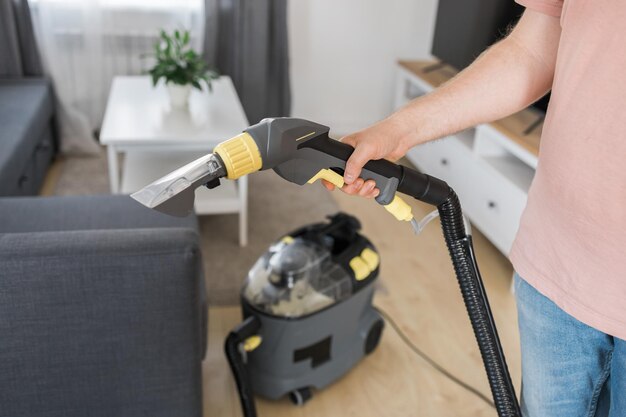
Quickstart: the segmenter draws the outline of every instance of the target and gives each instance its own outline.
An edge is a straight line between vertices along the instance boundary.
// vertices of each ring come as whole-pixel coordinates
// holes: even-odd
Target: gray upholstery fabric
[[[10,195],[33,194],[37,192],[40,184],[36,183],[35,178],[41,180],[52,158],[52,133],[53,99],[50,84],[44,79],[2,79],[0,83],[0,146],[0,195]],[[48,156],[47,162],[43,157],[40,166],[36,166],[38,156],[36,151]],[[32,187],[20,190],[23,180],[32,181]],[[50,142],[47,149],[42,149],[45,141]]]
[[[179,218],[166,215],[144,207],[126,195],[102,195],[96,196],[36,197],[0,198],[0,233],[15,233],[53,231],[86,230],[103,229],[136,229],[174,227],[198,230],[197,218],[193,216]]]
[[[208,63],[217,67],[220,72],[232,78],[250,123],[256,123],[265,117],[289,116],[291,103],[289,68],[287,17],[287,0],[205,0],[205,8],[206,18],[205,27],[204,56]]]
[[[39,76],[43,75],[43,70],[41,60],[38,51],[31,19],[29,6],[27,0],[0,0],[0,77],[8,77]]]
[[[199,251],[196,233],[188,229],[164,228],[159,229],[103,230],[29,233],[11,233],[0,236],[0,417],[138,417],[193,417],[202,415],[201,360],[202,356]]]

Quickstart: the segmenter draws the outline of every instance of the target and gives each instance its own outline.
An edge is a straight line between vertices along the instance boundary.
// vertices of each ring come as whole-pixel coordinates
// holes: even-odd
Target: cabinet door
[[[476,164],[471,175],[472,183],[467,192],[472,195],[467,198],[465,206],[468,214],[473,223],[505,254],[509,252],[518,229],[521,216],[526,204],[527,196],[515,187],[496,171],[484,164]]]
[[[434,154],[433,150],[434,148],[433,143],[427,143],[411,148],[407,153],[407,158],[422,172],[430,174],[433,170],[435,164],[432,162],[434,158]]]
[[[428,154],[428,162],[429,170],[424,173],[441,179],[445,181],[454,189],[461,199],[462,202],[467,197],[465,192],[467,188],[473,159],[471,151],[454,137],[448,137],[423,145],[429,147]]]

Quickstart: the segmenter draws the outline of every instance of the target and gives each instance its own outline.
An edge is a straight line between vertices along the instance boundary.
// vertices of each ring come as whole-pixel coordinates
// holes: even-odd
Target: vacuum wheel
[[[311,399],[312,395],[311,389],[307,387],[303,388],[300,388],[289,393],[289,397],[292,403],[297,406],[303,406],[307,401]]]
[[[366,338],[365,343],[364,350],[366,355],[369,354],[375,350],[379,343],[384,325],[384,320],[380,319],[374,322],[370,328]]]

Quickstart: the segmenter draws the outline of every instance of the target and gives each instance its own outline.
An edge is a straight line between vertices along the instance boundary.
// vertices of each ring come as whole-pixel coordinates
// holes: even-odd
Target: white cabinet
[[[537,163],[537,156],[531,147],[520,145],[520,141],[512,139],[513,134],[507,135],[500,126],[488,124],[478,126],[448,137],[412,148],[407,155],[408,159],[422,171],[446,181],[458,194],[465,213],[472,223],[504,254],[508,254],[512,245],[527,198],[528,190],[532,181]],[[438,83],[429,76],[431,82],[400,65],[398,69],[398,76],[395,101],[395,107],[398,108],[414,98],[427,93],[435,87],[429,82]],[[534,132],[533,136],[538,136],[539,132]],[[446,75],[438,74],[441,79]]]

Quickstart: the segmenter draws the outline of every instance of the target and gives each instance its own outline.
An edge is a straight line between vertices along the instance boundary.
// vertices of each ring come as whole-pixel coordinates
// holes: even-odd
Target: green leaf
[[[198,52],[193,49],[190,45],[190,30],[182,29],[184,30],[175,30],[169,33],[164,30],[159,31],[159,37],[153,46],[155,62],[154,66],[148,71],[155,85],[162,78],[169,82],[184,85],[190,84],[195,88],[202,89],[202,83],[206,83],[211,91],[211,80],[219,78],[219,73],[212,68],[209,68]]]

